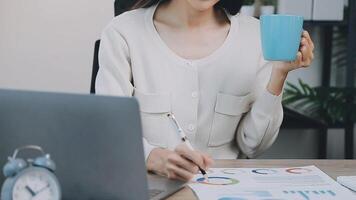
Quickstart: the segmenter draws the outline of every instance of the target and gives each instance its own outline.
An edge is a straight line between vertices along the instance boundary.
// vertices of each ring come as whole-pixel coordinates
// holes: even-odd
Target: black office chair
[[[115,0],[114,4],[115,12],[115,16],[117,16],[128,10],[133,6],[136,1],[137,0]]]
[[[98,56],[100,45],[100,40],[97,40],[95,43],[94,54],[93,59],[92,72],[91,81],[90,92],[91,94],[95,94],[95,86],[96,78],[99,68]],[[117,16],[128,10],[133,6],[134,0],[115,0],[114,5],[115,12],[115,16]]]
[[[95,94],[95,87],[96,77],[99,69],[99,65],[98,56],[100,44],[100,40],[97,40],[95,43],[94,53],[93,60],[92,70],[91,83],[90,92],[91,94]]]

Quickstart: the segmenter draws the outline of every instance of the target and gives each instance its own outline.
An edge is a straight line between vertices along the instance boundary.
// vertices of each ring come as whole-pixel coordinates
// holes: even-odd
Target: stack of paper
[[[189,185],[193,190],[199,199],[206,200],[279,200],[349,200],[356,199],[355,195],[347,189],[340,185],[327,175],[314,166],[306,166],[308,167],[284,168],[214,168],[208,171],[209,178],[209,182],[205,182],[202,175],[197,175]]]

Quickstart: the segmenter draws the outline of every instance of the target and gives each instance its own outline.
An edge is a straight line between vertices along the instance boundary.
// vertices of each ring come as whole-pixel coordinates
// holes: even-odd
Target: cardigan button
[[[197,98],[198,96],[198,92],[192,92],[191,96],[194,98]]]
[[[188,127],[189,132],[190,131],[194,131],[195,129],[195,125],[193,124],[189,124]]]

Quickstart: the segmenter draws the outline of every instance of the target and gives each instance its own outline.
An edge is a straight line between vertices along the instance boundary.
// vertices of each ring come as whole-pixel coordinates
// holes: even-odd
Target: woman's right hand
[[[146,166],[148,171],[151,171],[157,174],[165,176],[171,179],[177,179],[185,181],[191,180],[195,174],[199,172],[198,166],[205,170],[206,170],[214,163],[211,157],[203,153],[196,151],[191,150],[183,143],[176,147],[174,151],[166,149],[158,148],[153,149],[149,155]]]

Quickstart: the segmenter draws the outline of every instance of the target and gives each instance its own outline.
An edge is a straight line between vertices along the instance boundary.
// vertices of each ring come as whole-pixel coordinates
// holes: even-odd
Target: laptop
[[[142,140],[142,134],[138,102],[133,98],[52,93],[0,90],[0,169],[4,166],[8,158],[16,148],[27,145],[37,145],[42,147],[46,153],[50,154],[57,166],[55,173],[60,182],[62,193],[62,199],[80,200],[97,199],[105,200],[118,199],[162,199],[175,192],[184,186],[183,182],[169,180],[165,178],[146,173]],[[1,173],[0,178],[0,185],[4,182],[5,178]],[[28,156],[24,153],[19,156]]]

